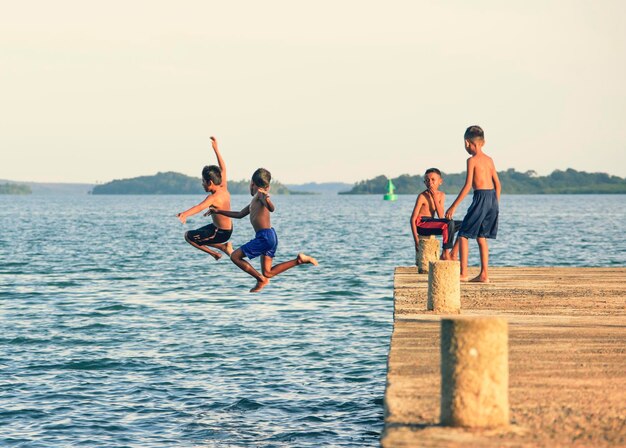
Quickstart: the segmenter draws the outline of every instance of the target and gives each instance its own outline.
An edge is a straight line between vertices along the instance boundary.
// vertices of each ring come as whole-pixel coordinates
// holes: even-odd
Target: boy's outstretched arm
[[[473,182],[473,171],[474,165],[472,156],[467,161],[466,181],[462,189],[453,203],[448,209],[445,214],[445,219],[453,219],[454,212],[458,206],[469,192],[471,190]]]
[[[177,214],[177,216],[181,222],[181,223],[185,224],[187,217],[194,215],[211,206],[213,202],[213,198],[210,194],[205,200],[198,204],[183,212]]]
[[[220,168],[222,175],[222,181],[224,185],[225,185],[227,181],[226,166],[224,161],[219,150],[217,141],[215,137],[211,135],[210,139],[212,143],[212,147],[216,155],[218,163],[218,165]]]
[[[203,215],[207,216],[213,214],[218,214],[232,218],[240,219],[250,214],[250,207],[248,204],[245,208],[238,212],[234,211],[226,210],[222,210],[212,207]]]

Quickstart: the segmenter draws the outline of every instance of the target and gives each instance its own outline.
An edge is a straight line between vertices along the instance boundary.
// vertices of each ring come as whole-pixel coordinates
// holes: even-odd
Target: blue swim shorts
[[[459,230],[458,236],[468,238],[496,238],[498,226],[498,222],[499,206],[496,193],[493,188],[488,190],[474,190],[473,199]]]
[[[263,255],[273,258],[278,244],[278,239],[274,228],[263,229],[256,232],[255,238],[240,247],[246,257],[250,259]]]

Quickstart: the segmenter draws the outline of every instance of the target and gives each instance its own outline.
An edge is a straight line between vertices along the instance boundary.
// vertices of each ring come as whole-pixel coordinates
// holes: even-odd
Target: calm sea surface
[[[386,364],[392,325],[392,279],[394,266],[414,263],[414,249],[408,223],[415,197],[403,196],[395,203],[383,202],[379,196],[273,196],[277,209],[272,218],[280,240],[276,261],[292,258],[301,250],[318,257],[320,267],[300,266],[277,277],[258,295],[247,293],[255,282],[225,258],[218,262],[183,242],[183,231],[206,224],[206,218],[192,217],[184,227],[174,215],[198,202],[202,196],[0,196],[0,445],[32,447],[71,446],[106,447],[222,447],[348,447],[377,446],[382,427]],[[626,266],[626,196],[503,196],[498,240],[490,242],[492,265]],[[254,236],[248,220],[236,221],[232,241],[237,246]],[[241,209],[250,197],[234,196],[232,208]],[[476,244],[470,242],[470,264],[478,264]],[[460,218],[468,206],[468,200],[459,209]]]

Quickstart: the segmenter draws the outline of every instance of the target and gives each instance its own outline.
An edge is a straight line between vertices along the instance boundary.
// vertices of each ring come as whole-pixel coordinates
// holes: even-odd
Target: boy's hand
[[[258,192],[263,194],[267,198],[271,197],[269,193],[270,187],[266,187],[268,188],[258,188]]]
[[[451,207],[446,211],[445,216],[445,218],[448,219],[453,219],[453,216],[455,211],[455,207]]]
[[[204,216],[214,215],[218,214],[218,210],[219,211],[216,207],[212,206],[210,206],[208,210],[204,213]]]
[[[178,213],[177,216],[181,223],[184,224],[186,223],[186,216],[182,213]]]
[[[213,149],[216,150],[218,149],[218,144],[216,138],[213,136],[211,136],[210,139],[211,140]]]

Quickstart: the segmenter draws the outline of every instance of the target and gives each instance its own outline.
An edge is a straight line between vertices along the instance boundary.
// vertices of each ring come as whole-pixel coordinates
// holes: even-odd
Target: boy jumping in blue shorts
[[[458,234],[461,265],[460,277],[462,281],[468,281],[467,267],[468,263],[468,238],[476,239],[479,247],[481,264],[481,270],[478,276],[470,281],[489,283],[488,270],[488,261],[489,255],[487,238],[496,238],[498,225],[499,203],[501,186],[493,160],[481,151],[485,143],[484,132],[479,126],[469,126],[464,135],[465,150],[472,156],[467,159],[467,177],[463,188],[444,216],[448,219],[452,219],[456,208],[466,196],[471,188],[474,188],[473,200],[462,223]]]
[[[255,238],[229,254],[232,261],[241,269],[256,279],[258,283],[249,292],[258,292],[269,283],[269,279],[295,266],[307,263],[318,265],[317,259],[300,252],[295,259],[272,266],[273,260],[278,243],[277,235],[270,222],[270,213],[274,211],[275,207],[271,200],[269,194],[271,175],[267,169],[259,168],[254,172],[250,185],[250,192],[253,198],[249,205],[239,212],[223,210],[213,205],[205,214],[221,215],[226,217],[240,219],[250,214],[251,223],[256,233]],[[259,256],[261,257],[262,275],[253,266],[243,258],[252,259]]]

